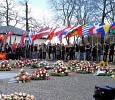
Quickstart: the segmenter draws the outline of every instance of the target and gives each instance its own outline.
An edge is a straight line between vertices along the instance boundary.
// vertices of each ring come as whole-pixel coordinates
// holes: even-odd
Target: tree
[[[4,23],[8,26],[9,26],[11,21],[12,22],[14,23],[14,27],[19,21],[19,19],[18,15],[19,17],[18,12],[15,8],[17,7],[15,5],[17,4],[13,1],[15,0],[2,0],[2,2],[0,2],[0,17],[1,15],[3,20],[2,23]]]

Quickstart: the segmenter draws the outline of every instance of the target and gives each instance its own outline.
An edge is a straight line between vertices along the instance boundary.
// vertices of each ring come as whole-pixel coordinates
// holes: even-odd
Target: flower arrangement
[[[4,62],[3,60],[0,64],[0,71],[11,71],[12,69],[11,65],[10,64],[6,59]]]
[[[69,71],[67,66],[65,65],[67,64],[63,64],[65,63],[61,60],[58,60],[57,62],[53,64],[53,68],[51,73],[50,74],[50,75],[55,76],[66,76],[70,75],[70,71]]]
[[[26,67],[25,63],[23,61],[19,60],[18,61],[14,63],[13,67],[16,68],[21,68]]]
[[[70,71],[75,71],[80,68],[79,67],[77,60],[76,62],[76,60],[72,60],[68,62],[67,66]]]
[[[27,67],[30,66],[31,66],[32,62],[32,61],[28,59],[24,61],[24,62]]]
[[[17,82],[20,83],[25,83],[30,82],[30,75],[28,75],[28,74],[23,68],[19,71],[21,72],[13,78],[16,78]]]
[[[44,68],[38,68],[36,71],[32,72],[31,77],[32,80],[49,80],[50,79],[49,76],[48,71]]]
[[[36,100],[36,98],[32,95],[25,93],[20,93],[22,92],[18,93],[16,92],[9,95],[1,94],[0,93],[1,97],[0,95],[0,100]]]
[[[107,67],[108,66],[108,62],[101,61],[99,64],[98,62],[98,66],[103,67],[103,66]]]
[[[31,59],[31,63],[39,64],[37,63],[39,62],[38,59]]]
[[[114,75],[115,69],[115,68],[110,66],[106,67],[102,66],[104,67],[98,67],[98,69],[96,73],[95,74],[95,75],[100,76],[110,76]]]
[[[52,66],[53,68],[56,67],[63,66],[64,64],[63,60],[59,60],[55,62]]]
[[[84,74],[88,74],[96,72],[97,68],[96,66],[98,66],[96,64],[91,62],[86,61],[82,61],[78,63],[78,67],[79,66],[76,71],[76,73]]]

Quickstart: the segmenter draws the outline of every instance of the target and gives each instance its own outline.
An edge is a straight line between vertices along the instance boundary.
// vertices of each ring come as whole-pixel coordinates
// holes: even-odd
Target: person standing
[[[100,62],[101,61],[102,49],[102,45],[99,43],[97,47],[98,52],[97,50],[98,53],[97,54],[97,61]]]
[[[114,50],[114,43],[112,42],[110,42],[110,46],[109,55],[109,62],[112,63],[113,62]]]
[[[86,60],[88,61],[92,59],[90,59],[91,57],[90,58],[91,50],[91,44],[88,42],[85,49],[86,51]]]
[[[97,59],[96,60],[97,56],[97,45],[96,43],[93,47],[92,53],[93,61],[96,61]]]
[[[65,48],[64,44],[62,44],[61,49],[61,59],[64,60],[65,56]]]
[[[80,47],[80,60],[84,60],[85,47],[81,42]]]
[[[53,59],[51,60],[56,60],[56,45],[54,43],[52,46],[52,53]]]
[[[78,60],[79,60],[79,47],[81,47],[77,44],[75,44],[75,59]]]
[[[104,43],[103,52],[103,61],[106,62],[107,62],[107,57],[108,59],[107,55],[108,57],[109,45],[108,46],[107,42]]]
[[[57,44],[56,49],[56,56],[57,60],[60,60],[61,58],[61,48],[59,44]]]

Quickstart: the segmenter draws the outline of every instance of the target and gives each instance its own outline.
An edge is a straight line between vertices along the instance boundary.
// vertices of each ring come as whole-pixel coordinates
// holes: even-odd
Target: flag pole
[[[99,46],[98,39],[98,35],[97,38],[97,58],[96,56],[97,59],[97,63],[99,61],[98,52],[98,44]]]
[[[93,33],[92,36],[92,44],[91,53],[90,57],[91,55],[91,61],[92,59],[93,61],[92,56],[93,51],[92,53],[93,49]]]

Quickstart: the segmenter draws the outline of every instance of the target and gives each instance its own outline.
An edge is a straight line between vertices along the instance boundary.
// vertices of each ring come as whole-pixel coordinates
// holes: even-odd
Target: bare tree
[[[14,1],[15,0],[2,0],[4,1],[0,2],[0,15],[1,15],[3,20],[2,23],[6,23],[7,26],[11,25],[10,24],[10,22],[14,21],[15,21],[15,23],[13,22],[14,23],[14,27],[19,21],[18,19],[17,21],[19,14],[18,16],[18,12],[15,8],[15,4],[16,5]]]

